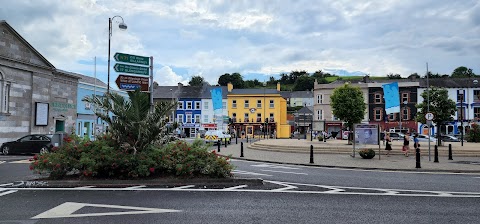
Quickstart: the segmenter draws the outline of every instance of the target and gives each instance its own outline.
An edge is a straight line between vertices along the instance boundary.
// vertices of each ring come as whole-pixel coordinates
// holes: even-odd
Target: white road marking
[[[79,203],[71,202],[66,202],[58,206],[31,218],[32,219],[38,219],[61,218],[83,217],[96,216],[107,216],[118,215],[145,214],[158,213],[177,212],[181,212],[181,210],[166,209],[148,208],[143,207],[121,206],[116,205],[96,204]],[[125,210],[136,210],[129,212],[114,212],[96,213],[72,214],[84,207],[114,208]]]
[[[20,164],[30,164],[31,162],[31,161],[27,159],[28,160],[21,160],[9,162],[10,163],[17,164],[15,163]]]
[[[82,189],[93,188],[96,186],[84,186],[80,187],[74,187],[77,189]]]
[[[194,185],[186,185],[184,186],[174,187],[170,189],[186,189],[191,188],[196,186]]]
[[[267,181],[265,182],[269,182],[271,183],[281,185],[286,187],[282,188],[274,189],[271,191],[284,191],[292,189],[294,189],[298,188],[298,187],[287,184],[281,182],[275,181]]]
[[[260,171],[273,172],[280,173],[289,174],[293,174],[304,175],[308,175],[307,173],[303,173],[291,172],[280,171],[270,170],[262,170]]]
[[[0,196],[2,196],[17,192],[17,190],[8,190],[4,192],[1,192],[1,188],[0,191]]]
[[[0,161],[0,164],[2,164],[6,162],[7,161]]]
[[[0,184],[0,187],[6,186],[10,186],[14,184],[12,183],[7,183],[5,184]]]
[[[234,173],[241,174],[250,175],[265,176],[271,176],[273,175],[265,174],[264,174],[252,172],[238,170],[235,170],[231,172],[233,173],[236,174]]]
[[[271,168],[286,169],[301,169],[296,167],[283,166],[272,164],[259,164],[257,165],[252,165],[250,166],[257,167],[266,167]]]
[[[225,191],[231,190],[244,188],[249,186],[247,185],[239,185],[237,186],[236,186],[228,188],[224,188],[223,190],[227,190]]]
[[[124,189],[137,189],[146,187],[146,185],[138,185],[140,186],[135,186],[127,187]]]

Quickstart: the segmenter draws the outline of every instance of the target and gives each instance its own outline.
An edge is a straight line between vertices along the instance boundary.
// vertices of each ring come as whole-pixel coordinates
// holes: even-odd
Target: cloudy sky
[[[154,79],[161,85],[175,85],[179,82],[187,83],[193,75],[202,75],[210,84],[216,84],[219,76],[225,73],[239,72],[247,79],[267,80],[269,76],[296,70],[314,71],[319,70],[348,73],[362,72],[374,76],[383,76],[389,73],[396,73],[407,76],[414,72],[425,74],[427,61],[432,73],[451,74],[454,69],[460,66],[472,68],[475,73],[480,74],[480,0],[372,0],[276,0],[163,0],[142,1],[124,0],[49,0],[18,0],[14,1],[0,0],[0,20],[5,20],[57,68],[87,75],[93,76],[95,56],[97,77],[107,82],[108,34],[108,18],[120,15],[129,28],[123,31],[118,28],[119,18],[114,18],[111,53],[120,52],[154,57]],[[117,75],[114,71],[111,76],[112,87]]]

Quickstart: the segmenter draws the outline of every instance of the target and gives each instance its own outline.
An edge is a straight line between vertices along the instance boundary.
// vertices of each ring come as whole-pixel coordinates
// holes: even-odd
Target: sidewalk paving
[[[427,149],[422,149],[421,164],[421,168],[416,168],[415,153],[411,153],[409,157],[402,155],[394,155],[386,156],[382,145],[380,160],[378,154],[378,147],[376,150],[377,155],[372,159],[363,159],[356,153],[355,158],[348,154],[314,154],[314,163],[310,164],[310,154],[298,152],[283,152],[259,150],[248,148],[245,139],[238,139],[238,144],[235,144],[235,139],[233,139],[232,144],[227,146],[221,145],[220,155],[230,155],[236,159],[243,159],[253,161],[303,165],[308,165],[324,167],[352,168],[357,169],[371,169],[390,170],[436,172],[478,173],[480,173],[480,157],[453,157],[453,160],[448,160],[448,157],[439,157],[439,163],[434,163],[434,154],[432,146],[430,162]],[[306,140],[288,139],[271,139],[269,140],[264,140],[263,144],[270,143],[270,147],[274,148],[276,144],[281,144],[282,147],[289,146],[293,146],[297,147],[303,145],[311,144],[311,142]],[[244,142],[244,157],[240,158],[240,152],[241,142]],[[340,142],[334,142],[331,144],[340,144]]]

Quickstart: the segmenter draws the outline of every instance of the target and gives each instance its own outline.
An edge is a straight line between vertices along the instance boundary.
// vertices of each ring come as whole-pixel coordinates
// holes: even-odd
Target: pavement
[[[338,168],[361,169],[403,171],[438,172],[469,173],[480,173],[480,143],[465,143],[463,147],[458,143],[452,143],[453,160],[448,160],[448,146],[440,146],[438,151],[443,151],[438,158],[438,162],[435,162],[434,151],[434,143],[431,143],[430,157],[428,153],[428,141],[422,144],[420,163],[421,168],[416,168],[415,154],[411,152],[408,158],[401,153],[401,142],[393,142],[393,150],[390,156],[385,156],[386,152],[383,145],[380,145],[380,157],[378,145],[370,147],[376,151],[376,156],[372,159],[363,159],[359,155],[357,150],[353,158],[353,146],[347,144],[347,140],[330,140],[326,142],[313,141],[302,139],[264,139],[262,140],[256,139],[252,142],[246,142],[246,139],[238,139],[238,145],[234,138],[231,145],[226,146],[222,145],[219,154],[237,159],[263,162],[289,164]],[[314,146],[313,163],[310,163],[310,146]],[[241,157],[241,141],[244,144],[243,149],[243,157]],[[348,149],[348,153],[344,152]]]

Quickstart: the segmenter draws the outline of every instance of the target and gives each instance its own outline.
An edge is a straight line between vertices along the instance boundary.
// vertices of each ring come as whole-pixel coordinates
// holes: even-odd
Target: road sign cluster
[[[134,90],[139,89],[142,91],[148,91],[149,83],[149,68],[150,62],[148,57],[133,55],[122,53],[117,52],[114,56],[115,61],[124,63],[116,63],[114,66],[114,70],[119,73],[124,73],[133,74],[135,75],[124,75],[122,74],[117,77],[116,83],[119,88],[123,90]],[[146,77],[138,77],[140,76],[148,76]],[[129,65],[131,64],[138,64],[136,65]],[[123,64],[125,63],[131,63],[129,64]]]

